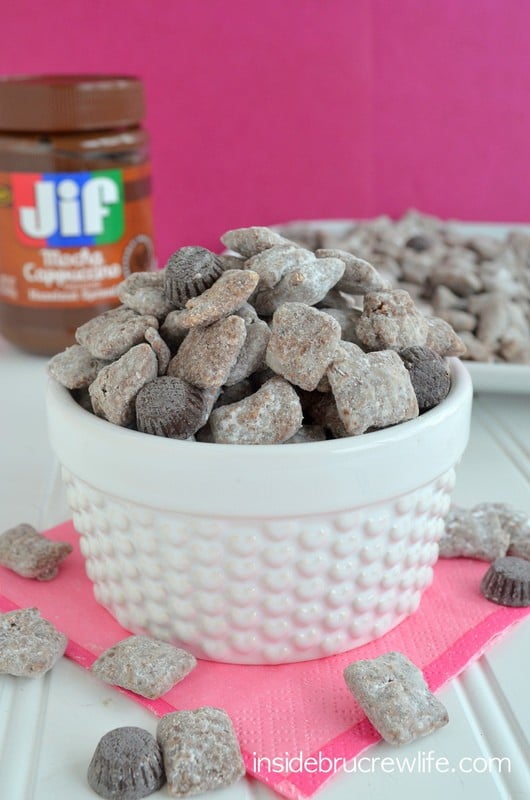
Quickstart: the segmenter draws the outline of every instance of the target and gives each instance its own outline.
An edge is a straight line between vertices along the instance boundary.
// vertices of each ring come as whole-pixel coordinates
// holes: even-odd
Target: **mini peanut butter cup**
[[[110,731],[103,736],[98,745],[88,769],[87,777],[89,785],[98,795],[109,800],[140,800],[161,788],[166,783],[161,749],[153,736],[147,731],[137,727],[122,727]]]
[[[197,246],[189,246],[181,248],[170,256],[165,269],[165,282],[164,289],[167,299],[177,308],[184,308],[188,300],[199,295],[207,289],[211,287],[224,270],[223,260],[205,248]]]
[[[207,401],[204,392],[199,388],[180,378],[168,376],[162,376],[151,381],[143,386],[136,398],[136,420],[138,430],[142,432],[174,439],[186,439],[193,435],[205,422],[204,417]]]
[[[530,561],[512,556],[497,558],[486,572],[481,582],[480,591],[486,599],[501,605],[512,607],[523,607],[530,606]]]

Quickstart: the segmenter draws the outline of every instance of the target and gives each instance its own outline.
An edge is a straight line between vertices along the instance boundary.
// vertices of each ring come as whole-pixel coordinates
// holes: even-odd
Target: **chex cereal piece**
[[[205,391],[179,378],[167,376],[161,376],[143,386],[137,394],[135,404],[137,429],[142,432],[174,439],[187,439],[194,434],[203,424],[204,415],[208,402]]]
[[[228,254],[222,254],[218,256],[218,257],[222,263],[224,270],[233,269],[242,269],[245,267],[246,259],[238,255]]]
[[[279,245],[294,244],[288,240],[266,227],[254,226],[253,227],[234,229],[228,231],[220,237],[222,243],[228,248],[238,253],[247,259],[257,254],[274,246]]]
[[[72,551],[72,545],[66,542],[60,542],[49,540],[29,524],[22,523],[0,534],[0,563],[23,577],[41,580],[50,580],[56,577],[59,565]]]
[[[359,340],[371,350],[391,349],[402,349],[413,346],[423,346],[426,342],[429,328],[426,319],[418,312],[410,295],[405,290],[393,290],[382,292],[372,292],[365,295],[363,311],[357,325],[356,331]]]
[[[490,509],[497,514],[502,530],[508,533],[509,539],[509,546],[507,552],[507,556],[514,556],[530,560],[530,513],[513,508],[510,504],[496,502],[494,503],[482,503],[476,506],[475,509]]]
[[[157,358],[158,364],[158,375],[160,376],[165,374],[171,358],[171,352],[168,346],[164,340],[160,335],[157,329],[153,328],[148,328],[145,333],[145,338],[152,348]]]
[[[7,674],[19,677],[35,677],[43,674],[51,669],[64,652],[68,641],[66,636],[59,631],[48,621],[42,618],[37,608],[27,608],[13,611],[0,615],[0,674]]]
[[[329,433],[332,438],[343,438],[349,435],[340,417],[334,397],[330,391],[329,393],[309,392],[311,393],[301,392],[301,399],[304,415],[304,419],[308,420],[315,425],[324,429],[324,431]]]
[[[356,331],[357,323],[362,313],[360,309],[354,308],[332,308],[321,306],[319,310],[331,316],[339,322],[341,329],[341,338],[345,341],[353,342],[358,345],[360,344],[357,338]]]
[[[192,328],[198,326],[207,326],[231,314],[243,305],[251,295],[258,284],[259,276],[251,270],[227,270],[213,283],[211,287],[198,296],[193,298],[186,303],[185,309],[179,319],[179,324],[185,327]]]
[[[474,293],[480,292],[483,287],[482,281],[476,272],[472,267],[464,268],[465,264],[461,261],[454,263],[447,263],[439,266],[429,277],[430,283],[434,286],[443,285],[451,290],[458,295],[465,297]]]
[[[408,372],[398,354],[392,350],[385,350],[366,354],[350,343],[349,350],[339,346],[327,374],[340,417],[349,435],[357,435],[363,433],[369,428],[382,428],[417,417],[419,413],[418,403]]]
[[[254,305],[259,314],[270,315],[285,302],[298,302],[313,305],[322,300],[343,275],[345,267],[344,262],[339,259],[330,258],[326,259],[317,259],[312,255],[303,266],[297,267],[287,272],[277,285],[270,289],[258,287],[253,299]]]
[[[480,587],[481,592],[485,598],[501,605],[512,607],[523,607],[530,606],[530,561],[512,556],[507,556],[496,559],[486,572],[481,582]]]
[[[50,376],[68,389],[75,389],[84,388],[90,385],[96,377],[99,371],[107,362],[94,357],[85,347],[75,344],[52,358],[48,363],[47,369]]]
[[[457,309],[442,309],[437,312],[438,317],[442,319],[446,322],[453,328],[455,332],[468,331],[472,332],[475,328],[477,323],[476,317],[472,313]]]
[[[238,383],[266,366],[265,357],[271,334],[271,331],[267,323],[259,319],[256,314],[256,319],[249,323],[246,323],[246,337],[235,364],[234,364],[226,381],[226,386],[230,386]]]
[[[183,797],[230,786],[245,774],[245,768],[236,734],[229,716],[224,710],[210,707],[203,707],[195,710],[174,712],[166,715],[160,719],[157,728],[157,738],[162,749],[169,794],[174,797]]]
[[[170,363],[166,374],[173,376],[180,377],[197,386],[204,388],[220,387],[225,384],[244,344],[246,336],[246,326],[244,321],[240,316],[232,315],[206,327],[199,327],[191,329]]]
[[[89,388],[89,392],[95,414],[102,417],[115,424],[126,426],[131,424],[135,417],[135,398],[141,387],[158,376],[158,361],[153,349],[145,342],[133,347],[116,361],[103,368]]]
[[[167,299],[178,309],[183,308],[188,300],[207,290],[222,273],[225,266],[219,257],[205,248],[196,246],[181,248],[170,256],[165,268],[164,281],[164,289]]]
[[[285,442],[283,444],[310,443],[320,441],[324,441],[327,439],[325,431],[321,425],[303,425],[296,434]]]
[[[310,262],[314,261],[315,257],[313,253],[294,244],[284,244],[274,246],[257,254],[246,261],[245,268],[255,271],[259,276],[259,287],[271,288],[275,286],[287,272],[291,272],[295,269],[302,268]]]
[[[445,320],[435,317],[426,317],[425,320],[428,327],[425,345],[433,350],[442,356],[458,356],[463,355],[466,351],[466,346],[454,331],[452,327]]]
[[[162,751],[154,736],[142,728],[128,726],[111,730],[100,739],[88,768],[87,778],[90,788],[106,800],[138,800],[155,792],[165,784],[166,780]]]
[[[130,274],[118,287],[118,296],[122,304],[142,315],[151,315],[163,320],[174,307],[167,298],[164,291],[164,285],[165,273],[163,269],[156,272],[140,272]]]
[[[143,341],[146,329],[150,327],[158,328],[158,321],[156,317],[151,315],[140,315],[128,308],[120,307],[111,310],[90,320],[78,328],[75,335],[78,343],[86,347],[94,357],[109,360],[117,359],[135,345]]]
[[[466,331],[459,332],[459,337],[466,349],[464,355],[467,360],[488,362],[493,361],[494,357],[492,349],[481,342],[473,333]]]
[[[139,727],[127,726],[114,729],[106,733],[98,743],[87,772],[87,780],[93,791],[107,800],[140,800],[161,788],[165,782],[165,775],[161,748],[154,737],[147,731]]]
[[[229,444],[275,444],[284,442],[295,434],[302,425],[302,411],[300,401],[294,388],[286,381],[278,376],[269,380],[255,393],[236,403],[219,407],[213,410],[209,420],[215,442]]]
[[[487,561],[492,561],[506,554],[509,544],[510,536],[507,530],[503,530],[497,511],[488,504],[469,509],[453,506],[450,510],[445,522],[445,531],[439,542],[439,555],[444,558],[461,557],[467,557]]]
[[[250,379],[245,379],[231,386],[226,385],[220,392],[215,404],[215,407],[219,407],[223,405],[231,404],[243,399],[254,393],[256,388]]]
[[[266,363],[275,372],[301,388],[310,391],[315,389],[333,358],[341,336],[341,325],[331,316],[316,309],[301,303],[284,303],[274,314],[272,322],[272,331],[266,354]]]
[[[389,652],[373,659],[356,661],[344,669],[344,677],[348,687],[372,724],[385,741],[393,745],[402,745],[429,734],[448,723],[449,719],[446,708],[430,691],[419,668],[400,652]]]
[[[170,644],[145,636],[133,635],[122,640],[101,654],[91,667],[91,671],[99,678],[109,684],[116,685],[151,699],[159,698],[191,672],[196,665],[196,661],[193,655]]]
[[[315,254],[317,258],[338,258],[344,262],[345,266],[345,270],[343,275],[336,285],[337,289],[353,295],[364,295],[369,292],[388,290],[392,288],[390,282],[379,274],[377,270],[368,262],[352,254],[342,250],[334,248],[328,248],[326,249],[317,249]]]
[[[447,395],[450,389],[451,383],[450,371],[444,359],[433,350],[427,347],[411,347],[397,352],[408,371],[417,398],[420,413],[438,405]]]
[[[185,312],[182,310],[176,310],[170,312],[166,317],[160,328],[160,332],[162,337],[169,347],[172,352],[176,352],[176,351],[186,336],[189,329],[180,324],[181,315]]]

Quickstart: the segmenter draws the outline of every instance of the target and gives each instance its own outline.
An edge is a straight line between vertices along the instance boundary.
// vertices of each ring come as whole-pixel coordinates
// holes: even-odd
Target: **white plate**
[[[530,393],[530,365],[495,363],[488,363],[464,361],[472,379],[475,392],[502,393]],[[464,222],[456,220],[446,220],[456,230],[465,234],[485,234],[497,238],[503,238],[509,231],[518,230],[530,233],[530,225],[517,223],[504,223]],[[347,229],[353,220],[328,220],[300,221],[285,223],[294,225],[300,222],[307,224],[311,223],[318,227],[340,234]],[[272,227],[284,228],[284,224]]]

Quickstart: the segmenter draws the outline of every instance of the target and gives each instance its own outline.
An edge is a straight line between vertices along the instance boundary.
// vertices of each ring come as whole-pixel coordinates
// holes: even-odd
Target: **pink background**
[[[399,214],[411,205],[438,215],[474,219],[526,221],[530,218],[528,179],[530,163],[530,3],[513,0],[267,0],[94,0],[88,2],[19,0],[3,6],[0,73],[75,71],[132,73],[143,77],[147,88],[155,190],[155,210],[158,251],[162,263],[171,251],[187,243],[216,247],[219,235],[227,228],[251,224],[267,224],[295,219]]]

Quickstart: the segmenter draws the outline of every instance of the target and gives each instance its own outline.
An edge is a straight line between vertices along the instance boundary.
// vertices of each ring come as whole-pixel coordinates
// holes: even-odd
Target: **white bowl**
[[[69,501],[96,599],[129,631],[148,634],[181,645],[201,658],[234,663],[267,664],[303,661],[345,651],[385,634],[416,609],[424,589],[429,585],[454,481],[454,469],[468,441],[472,393],[471,381],[463,364],[451,358],[452,387],[447,399],[415,420],[360,436],[314,443],[257,446],[212,444],[164,439],[115,426],[83,410],[65,389],[50,380],[47,399],[50,440],[61,464]]]

